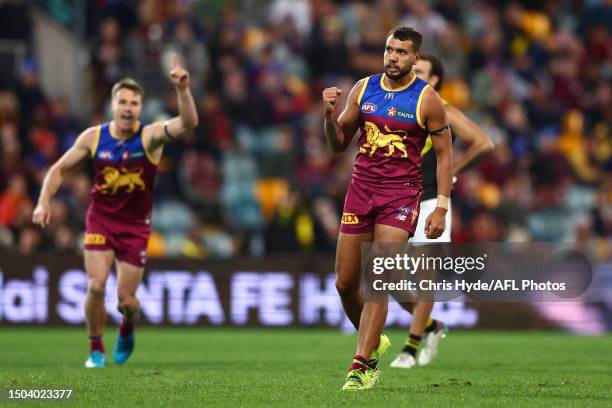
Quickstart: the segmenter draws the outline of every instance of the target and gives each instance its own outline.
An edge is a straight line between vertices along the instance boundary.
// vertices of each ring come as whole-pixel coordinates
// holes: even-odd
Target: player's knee
[[[119,296],[118,309],[119,311],[125,314],[134,314],[138,312],[139,308],[139,303],[138,299],[134,296],[130,294],[121,294],[120,292]]]
[[[105,286],[103,282],[98,281],[94,280],[90,280],[88,284],[88,293],[91,298],[95,301],[103,301],[105,296]]]
[[[348,279],[340,277],[336,277],[336,288],[340,296],[351,295],[359,290],[359,281],[352,279]]]

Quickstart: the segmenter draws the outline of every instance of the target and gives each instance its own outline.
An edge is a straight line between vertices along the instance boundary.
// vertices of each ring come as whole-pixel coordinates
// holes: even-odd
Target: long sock
[[[124,337],[128,336],[133,333],[134,329],[134,322],[129,323],[124,320],[121,321],[119,328],[119,332],[122,337]]]
[[[415,357],[420,345],[420,343],[422,336],[414,335],[415,334],[410,334],[409,338],[406,340],[404,348],[403,347],[402,352],[406,352],[410,353],[413,357]]]
[[[98,336],[89,336],[90,342],[90,352],[97,351],[104,353],[105,353],[104,345],[103,344],[102,339],[102,335]]]
[[[349,368],[349,372],[355,369],[359,369],[360,371],[365,372],[368,368],[368,360],[363,357],[359,355],[354,355],[353,360],[351,367]]]
[[[429,333],[434,331],[436,330],[438,325],[438,321],[429,317],[427,321],[425,329],[425,333]]]

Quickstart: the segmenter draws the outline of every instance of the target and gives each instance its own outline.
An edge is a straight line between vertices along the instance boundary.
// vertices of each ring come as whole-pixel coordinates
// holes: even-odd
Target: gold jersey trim
[[[416,80],[417,76],[413,74],[413,76],[411,80],[406,84],[400,87],[395,89],[391,89],[387,87],[384,83],[384,80],[387,74],[383,73],[380,80],[380,85],[383,90],[390,92],[398,92],[404,90],[410,86]]]
[[[367,87],[370,77],[366,77],[364,80],[362,88],[358,96],[357,104],[360,109],[361,107],[361,101]]]
[[[145,142],[145,140],[144,135],[146,126],[142,129],[141,134],[141,143],[146,156],[149,162],[156,166],[158,165],[161,160],[161,159],[156,161],[153,157],[149,151]]]
[[[422,157],[430,151],[432,147],[432,142],[431,137],[432,136],[428,135],[424,146],[421,152],[421,157]]]
[[[101,125],[96,126],[95,137],[94,143],[91,150],[91,157],[92,159],[95,158],[95,157],[99,143],[101,131]]]
[[[422,129],[425,129],[425,126],[422,120],[421,114],[420,110],[423,96],[424,96],[425,91],[431,86],[427,83],[422,89],[417,102],[416,109],[416,113],[417,121],[419,125]]]

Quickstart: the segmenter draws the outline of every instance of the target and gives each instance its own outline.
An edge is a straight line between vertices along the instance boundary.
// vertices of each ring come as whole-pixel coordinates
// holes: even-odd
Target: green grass
[[[439,358],[429,367],[411,370],[389,369],[388,364],[393,356],[386,356],[380,384],[374,389],[360,393],[342,393],[340,389],[355,346],[355,337],[330,330],[142,329],[137,333],[137,349],[128,364],[122,367],[111,364],[103,370],[87,370],[81,367],[88,353],[84,329],[5,328],[0,329],[0,388],[73,388],[78,406],[253,406],[361,406],[370,402],[377,406],[508,406],[610,406],[612,402],[612,336],[586,337],[554,333],[526,332],[452,332],[442,342]],[[396,353],[403,343],[403,332],[389,332],[393,344],[391,354]],[[108,358],[116,337],[112,329],[105,340]],[[21,402],[13,405],[23,407],[31,404]],[[46,403],[42,406],[64,405]]]

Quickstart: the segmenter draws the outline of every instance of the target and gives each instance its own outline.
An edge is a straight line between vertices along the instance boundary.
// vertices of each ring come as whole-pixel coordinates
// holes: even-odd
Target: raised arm
[[[433,89],[428,88],[423,96],[422,113],[422,117],[424,117],[426,127],[430,135],[437,162],[437,186],[438,201],[435,209],[428,217],[425,224],[425,233],[427,238],[432,239],[438,238],[445,229],[445,216],[448,209],[448,205],[452,182],[452,147],[451,134],[445,109],[438,94]]]
[[[84,131],[77,139],[72,147],[57,161],[50,167],[44,179],[36,208],[34,210],[32,218],[33,222],[45,228],[51,221],[50,200],[60,187],[63,181],[64,174],[71,169],[75,167],[86,158],[91,156],[97,142],[99,127],[92,127]]]
[[[329,147],[335,153],[339,153],[345,151],[350,144],[359,126],[359,116],[360,108],[358,102],[359,96],[365,81],[362,79],[356,83],[354,87],[350,91],[345,108],[336,121],[334,116],[337,101],[342,93],[342,90],[336,87],[326,88],[322,93],[325,117],[324,124],[324,132]]]
[[[453,175],[457,175],[468,169],[485,155],[491,152],[494,148],[494,144],[485,132],[458,109],[452,106],[447,106],[446,111],[447,117],[454,134],[458,136],[468,147],[464,155],[453,165]]]
[[[189,73],[179,64],[177,56],[173,55],[172,66],[169,77],[171,82],[174,86],[178,99],[179,116],[163,122],[157,122],[150,125],[145,128],[145,136],[148,146],[145,146],[150,153],[155,153],[165,144],[177,141],[188,131],[196,127],[198,123],[198,116],[197,111],[193,97],[189,87],[190,81]]]

